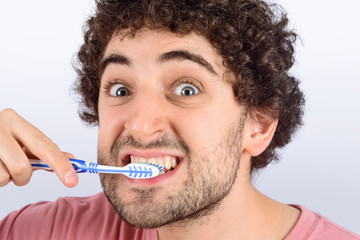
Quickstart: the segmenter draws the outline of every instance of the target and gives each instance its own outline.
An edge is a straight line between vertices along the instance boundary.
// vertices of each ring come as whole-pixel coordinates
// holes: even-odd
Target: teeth
[[[171,163],[171,158],[168,156],[167,155],[164,159],[164,167],[168,170],[172,169],[171,168],[172,162]]]
[[[172,161],[171,166],[172,168],[176,168],[178,164],[177,163],[176,158],[173,158]]]
[[[165,156],[149,158],[150,159],[143,158],[138,156],[130,155],[130,162],[133,163],[139,163],[137,162],[144,163],[149,163],[156,164],[163,167],[164,171],[163,171],[159,174],[164,174],[164,173],[169,171],[172,169],[176,168],[178,165],[176,158],[171,156]]]
[[[147,162],[149,163],[156,164],[157,160],[156,162],[156,158],[150,158]]]
[[[162,158],[160,157],[158,157],[157,160],[157,164],[164,167],[164,162]]]

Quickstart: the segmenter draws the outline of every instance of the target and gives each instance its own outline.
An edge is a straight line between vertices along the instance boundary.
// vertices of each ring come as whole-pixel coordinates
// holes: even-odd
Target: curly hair
[[[164,29],[181,36],[194,32],[206,38],[223,58],[223,65],[235,74],[237,80],[232,84],[234,93],[240,103],[248,108],[252,116],[257,115],[266,120],[278,119],[278,125],[272,141],[265,151],[258,156],[252,157],[251,166],[251,171],[263,168],[274,160],[278,160],[277,149],[282,147],[289,143],[296,130],[302,125],[303,108],[305,100],[297,79],[290,75],[288,71],[294,63],[294,44],[297,38],[296,32],[288,29],[288,19],[281,7],[275,4],[269,4],[260,0],[206,0],[202,1],[194,0],[139,0],[135,1],[121,0],[96,0],[96,13],[88,19],[84,28],[84,42],[78,53],[79,66],[75,68],[79,77],[75,83],[76,91],[81,95],[81,101],[79,113],[81,119],[90,124],[98,124],[98,102],[100,79],[99,65],[106,47],[112,36],[125,29],[135,34],[137,30],[146,27],[153,30]]]

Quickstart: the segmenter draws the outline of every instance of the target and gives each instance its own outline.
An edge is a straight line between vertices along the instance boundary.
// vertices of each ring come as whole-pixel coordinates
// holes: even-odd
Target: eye
[[[122,84],[117,83],[119,84],[114,84],[114,85],[110,87],[109,92],[111,96],[117,96],[115,97],[122,96],[126,96],[130,95],[130,92],[128,88]]]
[[[190,96],[198,94],[199,92],[198,88],[191,84],[187,83],[182,83],[174,90],[174,94],[176,95],[185,96]]]

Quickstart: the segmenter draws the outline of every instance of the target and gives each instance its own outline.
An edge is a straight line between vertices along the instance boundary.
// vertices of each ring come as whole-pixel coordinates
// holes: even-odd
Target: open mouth
[[[132,163],[139,163],[137,162],[145,163],[149,163],[156,164],[163,167],[164,171],[159,174],[164,174],[172,171],[178,166],[181,160],[181,158],[172,156],[162,156],[147,158],[149,159],[134,155],[128,155],[125,159],[125,164]]]

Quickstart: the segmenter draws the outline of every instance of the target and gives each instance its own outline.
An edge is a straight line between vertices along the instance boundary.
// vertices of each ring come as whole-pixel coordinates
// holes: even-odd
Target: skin
[[[220,239],[258,239],[283,239],[290,231],[296,222],[300,214],[298,210],[270,199],[256,190],[250,182],[250,160],[252,156],[257,156],[269,145],[276,128],[277,120],[265,121],[258,115],[251,116],[247,113],[246,108],[238,103],[229,84],[223,80],[233,77],[222,64],[222,59],[206,39],[195,34],[179,37],[166,31],[154,31],[141,28],[132,39],[115,36],[111,39],[104,54],[104,59],[114,54],[121,54],[131,60],[131,64],[108,64],[102,73],[99,100],[99,155],[108,156],[114,144],[119,137],[131,136],[139,143],[146,145],[166,135],[178,138],[185,142],[192,152],[201,153],[214,148],[214,144],[223,138],[233,124],[240,121],[240,116],[244,116],[241,123],[243,127],[238,146],[239,169],[230,192],[211,214],[189,222],[176,222],[158,228],[159,239]],[[0,149],[0,185],[4,186],[11,181],[18,185],[24,185],[31,179],[32,170],[27,158],[34,157],[42,159],[52,167],[65,185],[71,187],[77,184],[77,176],[67,158],[73,155],[61,151],[54,143],[39,130],[18,115],[14,110],[7,109],[0,112],[0,146],[5,146]],[[129,153],[143,156],[172,155],[184,157],[182,164],[176,173],[157,182],[131,181],[123,177],[102,181],[105,186],[114,180],[117,184],[116,194],[127,192],[122,197],[127,201],[132,201],[136,196],[130,188],[146,189],[153,187],[167,188],[155,196],[155,200],[161,202],[170,194],[178,192],[186,180],[193,167],[180,149],[145,149],[132,147],[119,149],[119,160],[110,164],[122,165],[120,158],[123,154]],[[190,60],[174,59],[167,61],[158,61],[159,56],[167,51],[184,50],[203,57],[213,68]],[[199,87],[199,93],[192,96],[181,96],[177,94],[184,77],[191,79],[193,85]],[[112,83],[119,80],[127,86],[131,94],[127,97],[117,97],[111,96]],[[208,163],[218,167],[221,163],[214,158],[209,158]]]
[[[166,134],[176,136],[185,142],[193,153],[201,153],[209,149],[216,149],[213,144],[223,137],[233,123],[240,121],[240,116],[246,113],[246,108],[238,103],[233,93],[231,85],[224,81],[224,77],[229,77],[229,72],[222,64],[222,58],[215,51],[207,40],[195,34],[179,37],[167,31],[154,31],[143,28],[132,38],[115,35],[110,41],[105,51],[104,59],[114,55],[121,55],[127,59],[126,64],[117,62],[107,65],[102,75],[99,102],[99,136],[98,143],[99,149],[103,154],[110,153],[115,141],[119,138],[131,136],[139,143],[145,146]],[[259,154],[268,146],[275,131],[277,120],[266,123],[259,118],[246,115],[243,121],[243,134],[238,147],[241,153],[239,157],[240,165],[235,182],[230,193],[212,214],[193,221],[172,223],[158,229],[160,239],[200,239],[198,238],[217,239],[220,235],[225,239],[233,239],[241,236],[245,239],[283,239],[291,229],[299,216],[298,210],[271,200],[257,191],[250,182],[250,158]],[[155,186],[161,188],[151,199],[158,203],[164,201],[166,197],[181,190],[192,168],[186,156],[181,166],[174,175],[156,183]],[[117,193],[127,204],[138,200],[136,192],[132,192],[131,188],[146,189],[152,187],[142,182],[131,182],[121,177],[113,178],[102,179],[105,187],[112,181],[116,183]],[[184,50],[202,56],[212,67],[207,67],[191,60],[175,59],[168,61],[157,61],[162,54],[178,50]],[[131,147],[125,147],[119,150],[119,158],[128,152],[142,156],[153,156],[166,154],[184,157],[184,154],[176,149],[142,149]],[[197,86],[201,86],[199,93],[191,96],[177,96],[177,88],[182,87],[179,79],[188,78]],[[128,96],[112,96],[111,91],[120,87],[119,82],[129,89]],[[209,163],[216,167],[224,164],[217,159],[210,157]],[[213,174],[215,178],[224,173]],[[141,206],[131,208],[134,212]]]
[[[129,60],[108,64],[101,78],[101,88],[105,91],[100,91],[99,104],[100,127],[99,132],[99,163],[109,165],[121,165],[120,159],[129,152],[133,155],[144,157],[155,157],[165,155],[177,156],[183,159],[175,174],[170,178],[160,180],[153,185],[145,181],[128,181],[122,176],[102,175],[102,181],[105,191],[115,206],[127,206],[119,209],[123,218],[133,225],[151,228],[167,223],[172,219],[171,214],[176,211],[178,215],[191,215],[196,204],[204,207],[210,196],[204,196],[203,191],[217,192],[221,195],[225,194],[224,189],[231,186],[232,169],[240,154],[230,148],[234,142],[240,144],[240,139],[245,111],[230,94],[232,87],[221,79],[226,70],[222,68],[221,59],[214,55],[211,47],[204,39],[194,35],[184,38],[179,38],[166,32],[155,32],[144,29],[133,38],[126,38],[120,42],[121,36],[115,36],[109,43],[104,55],[104,62],[111,56],[121,56]],[[160,56],[180,50],[200,56],[210,62],[205,65],[180,57],[159,61]],[[105,158],[112,150],[115,141],[131,136],[136,144],[127,145],[121,144],[120,148],[111,159]],[[190,88],[199,89],[198,93],[189,96],[180,96],[179,91]],[[127,85],[128,95],[122,96],[113,96],[112,90],[120,89]],[[163,144],[154,146],[153,142],[167,136]],[[233,150],[235,157],[226,156]],[[179,141],[183,142],[186,146],[183,150]],[[158,224],[149,224],[157,218]],[[228,118],[223,118],[224,114],[230,114]],[[145,52],[146,46],[153,46]],[[140,190],[148,193],[139,194]],[[138,45],[145,45],[140,49]],[[189,201],[196,202],[189,205]],[[179,209],[185,212],[180,214]],[[186,153],[187,148],[190,153]]]
[[[0,186],[5,186],[11,181],[18,186],[26,185],[30,180],[33,171],[28,159],[30,158],[41,159],[49,165],[55,172],[64,185],[68,187],[74,187],[78,181],[77,174],[67,158],[75,158],[72,154],[61,151],[55,143],[37,128],[20,116],[12,109],[5,109],[0,112],[0,146],[2,146],[0,149]]]

